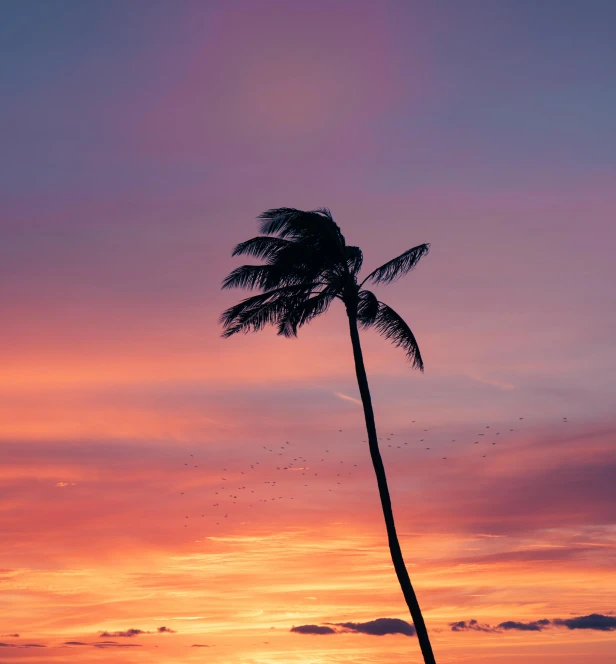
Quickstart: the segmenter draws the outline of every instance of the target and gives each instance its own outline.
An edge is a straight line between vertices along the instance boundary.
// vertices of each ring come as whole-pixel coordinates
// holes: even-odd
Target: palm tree
[[[359,336],[359,328],[373,328],[405,352],[413,367],[423,371],[423,363],[416,339],[407,323],[391,308],[378,300],[372,292],[363,288],[364,283],[387,284],[408,273],[429,250],[429,244],[422,244],[412,248],[373,271],[358,284],[358,275],[362,266],[363,255],[359,247],[347,245],[340,229],[326,207],[307,212],[292,208],[275,208],[258,215],[261,235],[236,245],[232,255],[247,255],[266,261],[259,265],[243,265],[233,270],[223,282],[222,288],[243,288],[263,291],[227,309],[220,317],[225,339],[240,332],[259,331],[268,324],[277,326],[278,334],[287,337],[296,337],[298,328],[327,311],[334,299],[340,299],[346,307],[357,377],[365,418],[371,457],[376,475],[393,564],[416,630],[425,664],[436,664],[422,614],[404,562],[396,531],[385,471],[378,444],[375,420]]]

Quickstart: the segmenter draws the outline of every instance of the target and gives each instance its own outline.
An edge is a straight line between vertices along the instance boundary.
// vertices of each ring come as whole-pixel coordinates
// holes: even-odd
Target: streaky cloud
[[[109,632],[105,631],[100,634],[100,637],[104,638],[111,637],[126,637],[131,638],[142,634],[146,634],[149,632],[139,629],[132,628],[124,631]]]

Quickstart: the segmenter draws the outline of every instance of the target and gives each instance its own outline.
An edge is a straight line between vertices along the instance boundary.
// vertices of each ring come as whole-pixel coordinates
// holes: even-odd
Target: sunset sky
[[[616,650],[616,310],[614,297],[616,236],[616,2],[597,0],[0,0],[0,662],[158,664],[421,664],[420,649],[413,632],[375,635],[375,619],[410,620],[390,559],[374,473],[370,462],[345,313],[341,303],[290,341],[271,330],[222,340],[218,315],[247,293],[220,290],[221,279],[242,260],[230,257],[234,245],[257,234],[256,216],[269,207],[330,208],[349,244],[362,246],[366,273],[412,246],[429,241],[432,250],[410,275],[375,292],[407,320],[419,341],[426,373],[413,372],[401,351],[373,332],[361,336],[401,544],[439,664],[613,664]]]

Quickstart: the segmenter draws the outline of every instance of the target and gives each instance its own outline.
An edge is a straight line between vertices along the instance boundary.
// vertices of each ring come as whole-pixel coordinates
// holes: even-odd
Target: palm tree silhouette
[[[264,260],[265,264],[240,266],[232,271],[223,282],[222,288],[244,288],[263,292],[243,300],[224,311],[220,318],[225,338],[241,332],[257,331],[269,324],[277,326],[279,335],[295,338],[299,327],[326,312],[335,299],[341,300],[346,307],[357,377],[365,418],[371,457],[376,475],[393,564],[416,630],[425,664],[436,664],[422,614],[404,562],[396,531],[384,466],[379,449],[374,415],[359,337],[359,328],[374,328],[387,339],[404,350],[413,367],[423,371],[423,363],[416,339],[407,323],[392,309],[363,287],[364,283],[387,284],[408,273],[429,250],[429,244],[418,245],[376,269],[358,283],[358,275],[362,266],[363,255],[359,247],[347,245],[340,229],[326,207],[307,212],[292,208],[274,208],[259,215],[261,235],[238,244],[231,255],[247,255]]]

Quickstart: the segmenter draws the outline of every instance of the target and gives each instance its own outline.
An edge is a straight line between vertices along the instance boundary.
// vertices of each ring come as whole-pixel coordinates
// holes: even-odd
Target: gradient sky
[[[268,207],[330,208],[350,244],[362,246],[368,271],[411,246],[430,241],[433,250],[408,277],[376,292],[410,322],[423,352],[426,374],[411,371],[400,352],[370,332],[362,340],[401,542],[439,663],[609,664],[616,650],[616,507],[615,328],[616,6],[611,0],[322,1],[226,0],[0,0],[0,460],[0,661],[42,663],[384,664],[420,661],[417,640],[402,634],[377,636],[350,629],[319,635],[291,632],[293,626],[370,622],[379,618],[410,620],[392,568],[365,436],[344,313],[339,307],[289,341],[271,331],[221,340],[218,314],[245,294],[220,290],[220,281],[239,261],[230,257],[234,244],[257,234],[255,217]],[[605,622],[577,620],[595,613]]]

